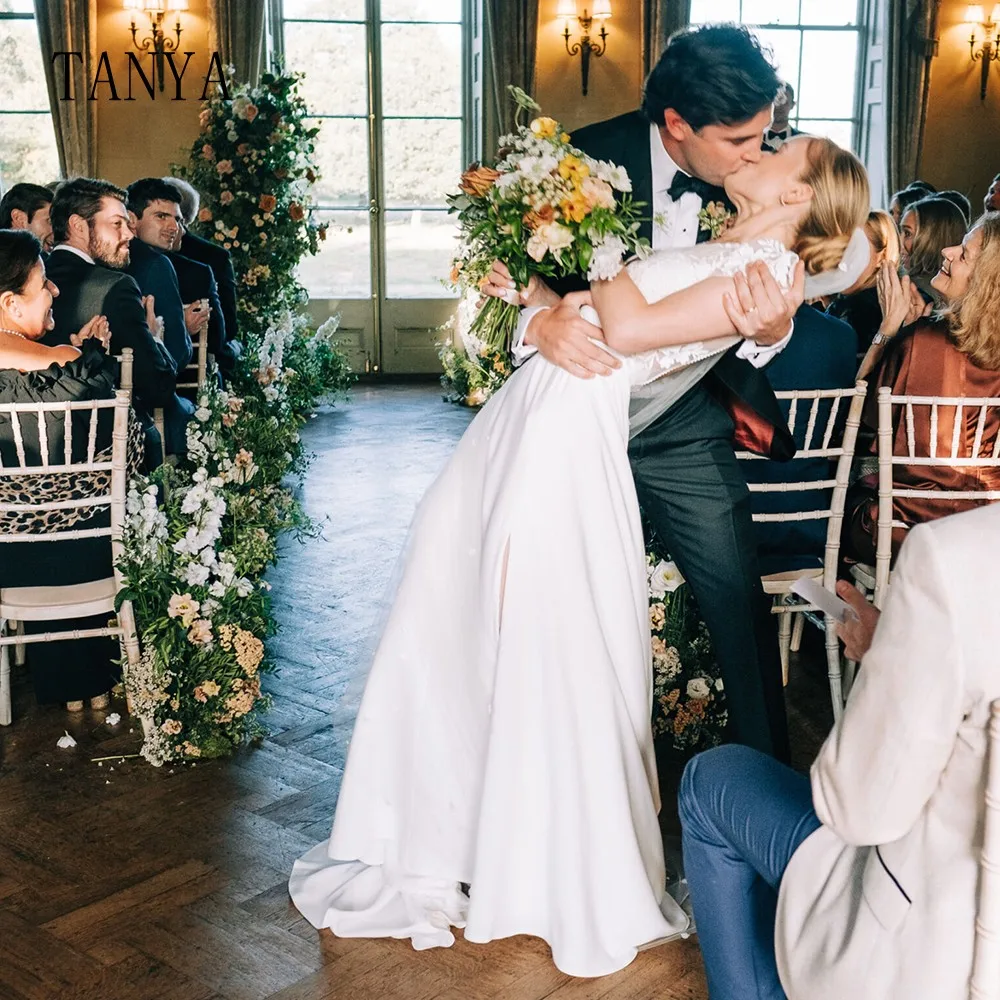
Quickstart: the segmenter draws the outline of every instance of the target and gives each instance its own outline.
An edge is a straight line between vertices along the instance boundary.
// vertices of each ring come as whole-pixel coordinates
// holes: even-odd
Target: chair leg
[[[783,681],[783,685],[787,687],[789,675],[789,664],[792,626],[791,613],[786,611],[779,614],[779,647]]]
[[[119,623],[122,629],[122,639],[125,650],[125,661],[123,667],[124,671],[135,670],[139,666],[141,654],[137,635],[133,609],[130,601],[125,601],[120,609],[118,617]],[[132,715],[132,707],[129,682],[125,676],[126,703],[128,712]]]
[[[792,652],[799,653],[803,635],[805,620],[805,615],[797,612],[794,616],[794,627],[793,629],[790,648]]]
[[[10,667],[9,646],[0,646],[0,726],[9,726],[12,721]],[[0,620],[0,636],[4,631],[4,623]]]
[[[19,643],[14,646],[15,652],[15,666],[20,667],[24,667],[26,660],[26,648],[24,643]],[[18,635],[23,636],[25,633],[23,622],[11,622],[13,632]]]
[[[836,624],[830,616],[826,616],[825,620],[826,646],[830,691],[835,723],[839,721],[843,713],[844,701],[842,667],[839,641],[836,632]]]
[[[849,698],[856,676],[858,662],[845,658],[843,662],[844,680],[844,699]]]

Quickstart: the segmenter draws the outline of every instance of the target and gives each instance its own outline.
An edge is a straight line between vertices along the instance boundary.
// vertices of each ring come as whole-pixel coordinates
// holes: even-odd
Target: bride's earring
[[[784,195],[781,195],[779,200],[782,207],[787,207],[787,204]]]

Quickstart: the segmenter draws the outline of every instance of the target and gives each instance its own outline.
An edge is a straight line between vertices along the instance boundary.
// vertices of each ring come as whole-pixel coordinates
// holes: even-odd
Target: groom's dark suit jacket
[[[728,409],[734,420],[736,446],[780,460],[788,460],[794,455],[795,445],[766,376],[736,354],[738,347],[734,347],[715,365],[707,379],[713,392]],[[643,203],[640,235],[652,243],[652,168],[649,139],[650,123],[641,112],[636,111],[585,127],[573,133],[572,143],[592,157],[612,162],[626,169],[631,180],[634,200]]]

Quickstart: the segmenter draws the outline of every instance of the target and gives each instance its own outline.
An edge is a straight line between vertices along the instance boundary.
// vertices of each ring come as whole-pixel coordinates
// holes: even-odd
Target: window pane
[[[368,119],[321,119],[309,124],[318,124],[320,128],[316,150],[316,163],[321,177],[313,189],[313,196],[317,203],[324,207],[367,207],[369,200],[368,173]]]
[[[802,0],[802,24],[852,25],[857,23],[857,17],[858,5],[856,0]]]
[[[366,212],[317,212],[315,216],[317,222],[328,221],[330,225],[325,241],[320,244],[322,250],[317,255],[305,257],[300,264],[298,277],[313,298],[366,298],[371,294],[370,229],[370,214]]]
[[[766,47],[770,48],[773,54],[773,60],[777,68],[779,77],[796,87],[799,73],[799,61],[801,32],[793,30],[769,29],[756,29],[755,33]]]
[[[461,21],[462,11],[462,0],[381,0],[381,21],[439,21],[457,22]]]
[[[690,20],[692,24],[697,24],[718,21],[740,21],[740,0],[691,0],[691,13]]]
[[[743,0],[742,11],[742,21],[749,24],[798,24],[799,6],[798,0]]]
[[[0,20],[0,64],[4,69],[0,77],[0,107],[3,111],[26,110],[49,111],[49,106],[38,35],[34,20]]]
[[[385,115],[461,116],[462,111],[461,69],[462,65],[461,25],[411,25],[389,24],[382,27],[383,111]]]
[[[293,23],[284,24],[286,65],[305,73],[300,88],[310,111],[317,114],[367,114],[367,45],[364,25]]]
[[[798,94],[798,115],[811,118],[851,118],[854,114],[858,35],[854,32],[805,31],[803,36],[802,76]]]
[[[456,249],[457,230],[455,217],[442,212],[417,211],[408,212],[388,212],[385,221],[387,280],[387,295],[392,298],[450,298],[454,293],[443,284],[447,278]]]
[[[852,140],[853,124],[849,121],[811,121],[803,119],[797,122],[795,127],[809,135],[824,136],[831,139],[844,149],[852,149]]]
[[[387,120],[383,127],[384,155],[384,181],[386,202],[389,207],[421,205],[445,207],[445,195],[456,189],[462,168],[461,122],[445,120],[419,120]]]
[[[365,0],[282,0],[282,14],[285,19],[304,18],[335,21],[340,20],[365,20]]]
[[[14,183],[25,182],[47,184],[60,177],[60,171],[54,135],[49,112],[37,114],[0,114],[0,179],[5,190]]]

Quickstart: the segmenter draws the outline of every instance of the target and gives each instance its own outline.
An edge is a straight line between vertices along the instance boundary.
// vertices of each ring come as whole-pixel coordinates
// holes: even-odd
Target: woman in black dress
[[[48,347],[37,341],[53,326],[51,303],[58,290],[46,277],[39,243],[29,231],[0,230],[0,404],[113,398],[117,380],[117,363],[105,353],[109,330],[105,317],[95,317],[72,339],[75,346]],[[71,710],[80,710],[88,697],[93,708],[107,707],[107,694],[121,672],[112,661],[119,656],[117,640],[101,638],[28,644],[26,648],[38,703],[65,702]],[[111,575],[111,539],[103,537],[53,542],[7,542],[0,544],[0,587],[71,585]],[[110,514],[104,507],[96,513],[85,511],[55,511],[44,519],[51,530],[108,526]],[[27,492],[37,501],[47,489],[66,489],[65,477],[40,477],[36,483],[0,476],[0,500],[11,499],[11,491]],[[49,461],[63,462],[64,436],[63,415],[52,412],[46,422]],[[36,419],[20,420],[22,443],[28,465],[41,464],[42,458]],[[0,415],[0,461],[7,467],[19,465],[12,423],[8,415]],[[25,623],[28,633],[107,626],[106,615],[69,622]],[[98,426],[97,451],[110,448],[112,424],[111,411],[102,411]],[[25,530],[17,515],[0,513],[0,533]],[[74,461],[79,461],[86,449],[86,431],[74,431]],[[80,420],[89,422],[89,414],[80,414]]]

